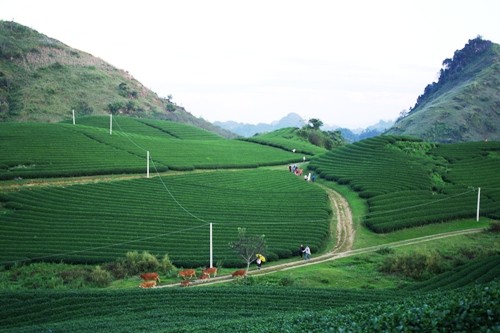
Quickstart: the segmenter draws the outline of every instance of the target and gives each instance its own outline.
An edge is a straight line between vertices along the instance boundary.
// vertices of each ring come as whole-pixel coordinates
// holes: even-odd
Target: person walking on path
[[[304,253],[305,247],[301,244],[299,248],[299,254],[302,259],[304,255]]]
[[[311,255],[311,253],[310,249],[308,245],[307,244],[304,250],[303,249],[304,256],[304,260],[309,260]]]
[[[257,256],[256,263],[259,271],[261,268],[261,266],[262,262],[260,258],[258,257]]]

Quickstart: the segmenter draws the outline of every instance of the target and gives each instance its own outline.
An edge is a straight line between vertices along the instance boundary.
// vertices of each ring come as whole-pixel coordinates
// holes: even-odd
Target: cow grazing
[[[184,280],[180,282],[181,287],[188,287],[190,285],[190,281],[188,280]]]
[[[157,281],[158,283],[160,282],[159,275],[160,274],[153,272],[149,272],[151,273],[146,273],[140,274],[140,276],[143,280],[148,281]]]
[[[156,281],[144,281],[146,282],[142,282],[139,286],[141,288],[151,288],[156,287]]]
[[[212,273],[214,278],[217,274],[217,268],[215,267],[211,267],[206,269],[205,269],[201,272],[204,274],[210,275],[209,276],[209,278]]]
[[[187,270],[183,270],[178,273],[178,276],[184,278],[182,279],[192,278],[196,276],[196,271],[193,269],[185,269]]]
[[[247,271],[243,269],[242,270],[238,270],[232,273],[232,277],[245,277],[247,273]]]
[[[199,276],[199,279],[203,281],[207,281],[210,277],[210,275],[203,273]]]

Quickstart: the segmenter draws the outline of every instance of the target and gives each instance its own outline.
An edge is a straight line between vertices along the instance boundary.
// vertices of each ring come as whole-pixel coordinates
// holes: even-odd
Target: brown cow
[[[140,276],[143,280],[148,281],[155,281],[160,282],[159,275],[158,273],[154,272],[149,272],[151,273],[146,273],[140,274]]]
[[[188,280],[185,280],[181,281],[180,285],[183,287],[188,287],[190,285],[190,281]]]
[[[232,273],[232,277],[245,277],[247,273],[247,271],[243,269],[242,270],[238,270]]]
[[[146,282],[142,282],[139,286],[141,288],[152,288],[156,286],[156,281],[144,281]]]
[[[203,281],[203,282],[208,280],[210,277],[210,275],[208,274],[202,273],[199,277],[199,279]]]
[[[178,273],[178,276],[184,278],[184,279],[189,278],[195,277],[196,275],[196,271],[193,269],[185,269],[187,270],[183,270]]]
[[[212,267],[205,269],[201,272],[204,274],[205,274],[209,275],[209,278],[211,273],[212,275],[213,273],[213,277],[216,277],[217,273],[217,267]]]

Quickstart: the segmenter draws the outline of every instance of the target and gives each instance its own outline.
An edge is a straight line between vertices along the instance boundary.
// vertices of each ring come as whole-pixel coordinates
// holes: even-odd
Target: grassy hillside
[[[273,131],[268,133],[255,135],[254,137],[243,139],[246,141],[267,145],[284,149],[289,151],[293,151],[300,154],[313,155],[318,155],[346,143],[339,132],[325,132],[318,129],[313,129],[307,125],[302,128],[285,128]]]
[[[453,58],[444,60],[439,80],[428,85],[422,95],[420,95],[414,108],[406,115],[399,119],[387,134],[414,136],[431,142],[460,142],[467,141],[500,140],[500,77],[500,45],[478,38],[469,41],[462,50],[456,51]]]
[[[481,215],[495,219],[500,219],[500,159],[498,154],[500,150],[500,142],[482,142],[442,145],[428,143],[418,140],[401,137],[381,136],[339,148],[312,161],[309,168],[315,171],[323,178],[347,185],[367,201],[368,213],[362,218],[367,227],[376,232],[383,233],[405,228],[463,218],[472,218],[476,216],[478,188],[481,188]]]
[[[181,107],[177,105],[168,97],[161,97],[145,87],[126,71],[115,68],[102,60],[82,51],[74,49],[58,41],[29,28],[13,22],[0,21],[0,121],[19,121],[56,122],[66,119],[71,119],[73,109],[77,116],[110,114],[111,113],[143,118],[168,119],[189,124],[215,132],[226,137],[236,137],[231,133],[193,116]]]
[[[181,170],[255,167],[265,165],[283,164],[301,161],[302,157],[289,151],[242,141],[225,139],[210,132],[176,122],[148,120],[126,117],[113,117],[112,136],[109,130],[109,116],[81,118],[75,126],[70,123],[57,124],[37,123],[0,123],[0,179],[55,177],[59,176],[63,177],[104,174],[137,173],[146,174],[147,150],[152,162],[150,166],[151,171]]]

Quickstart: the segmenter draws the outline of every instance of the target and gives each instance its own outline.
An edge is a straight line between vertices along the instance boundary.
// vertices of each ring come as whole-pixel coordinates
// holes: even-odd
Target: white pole
[[[210,268],[214,267],[213,266],[213,251],[212,234],[212,223],[210,223]]]
[[[72,111],[73,125],[75,125],[75,112],[73,109]]]
[[[149,171],[149,167],[150,153],[151,152],[147,151],[147,178],[150,178]]]
[[[110,131],[110,135],[112,135],[112,114],[110,114],[110,123],[109,127]]]
[[[478,192],[477,205],[477,212],[476,221],[479,221],[480,204],[480,194],[481,190],[482,189],[478,188]]]

